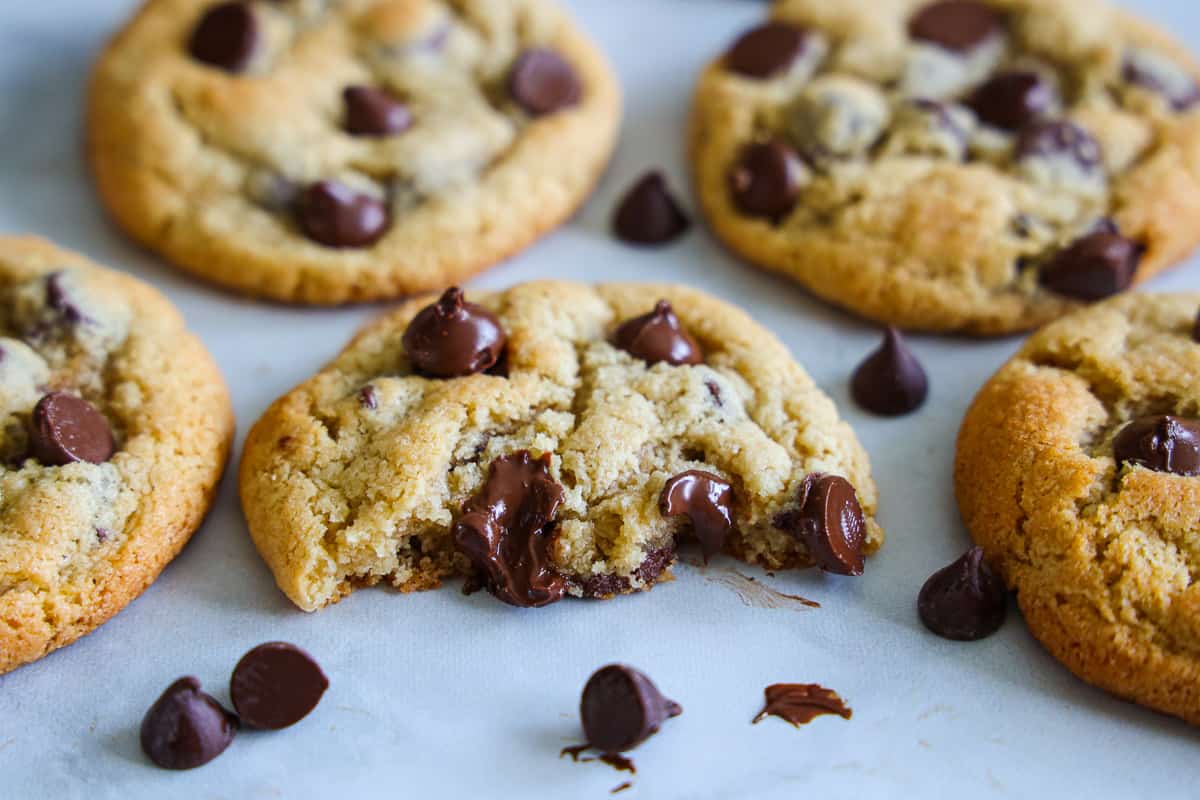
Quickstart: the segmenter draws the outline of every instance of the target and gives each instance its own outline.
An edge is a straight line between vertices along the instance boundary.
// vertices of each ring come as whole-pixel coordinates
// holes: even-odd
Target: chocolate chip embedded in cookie
[[[777,515],[775,526],[802,541],[814,563],[824,571],[840,575],[857,576],[863,573],[863,548],[866,536],[866,524],[854,486],[844,478],[834,475],[812,474],[804,478],[799,487],[796,508]]]
[[[718,476],[702,470],[689,470],[672,477],[664,487],[658,504],[664,517],[683,517],[689,522],[689,533],[699,541],[705,563],[714,555],[722,551],[726,536],[733,530],[733,491],[730,484]]]
[[[198,528],[211,503],[232,439],[232,411],[224,382],[204,347],[186,331],[177,310],[159,293],[143,283],[35,238],[0,238],[0,498],[0,673],[7,672],[71,643],[101,625],[146,589]]]
[[[483,0],[366,0],[351,3],[251,0],[147,0],[100,56],[89,85],[88,154],[101,197],[119,224],[135,239],[183,269],[242,293],[290,302],[333,304],[408,296],[453,285],[516,253],[569,218],[592,190],[614,148],[620,113],[619,87],[604,57],[554,0],[510,4]]]
[[[488,478],[478,494],[468,500],[454,526],[454,542],[476,569],[489,591],[499,599],[513,606],[540,607],[561,600],[566,592],[566,581],[551,562],[549,551],[550,533],[565,490],[549,474],[550,458],[548,453],[535,460],[527,450],[497,459],[491,464]]]
[[[613,342],[621,349],[651,365],[662,362],[674,365],[703,363],[704,357],[701,347],[693,337],[685,330],[668,301],[659,299],[652,311],[625,321],[614,332]]]
[[[778,341],[745,314],[713,298],[681,287],[644,284],[587,285],[540,281],[497,292],[447,293],[437,303],[415,298],[364,328],[333,363],[270,407],[249,433],[240,471],[241,499],[252,537],[283,591],[301,608],[314,611],[361,587],[384,581],[404,591],[431,589],[458,575],[512,606],[539,607],[567,598],[604,598],[646,590],[670,578],[678,543],[696,537],[706,557],[721,552],[775,571],[812,566],[853,572],[883,541],[875,519],[876,493],[865,454],[834,408]],[[799,508],[812,527],[782,531],[773,524],[780,514]],[[797,503],[807,475],[824,473],[809,502]],[[504,364],[503,377],[487,363]]]
[[[445,292],[437,302],[425,308],[413,318],[404,333],[403,344],[408,357],[417,369],[430,375],[445,378],[461,377],[485,371],[495,366],[503,354],[507,336],[496,316],[481,306],[466,301],[462,291],[455,286]]]
[[[768,21],[741,37],[709,64],[698,81],[689,128],[689,156],[702,212],[719,238],[740,257],[794,279],[815,294],[864,317],[899,328],[995,335],[1034,328],[1086,303],[1128,287],[1180,261],[1200,240],[1200,175],[1184,167],[1200,160],[1200,130],[1192,116],[1200,95],[1200,65],[1167,35],[1097,0],[1057,3],[955,0],[882,4],[867,0],[813,0],[781,0],[770,6]],[[1093,253],[1063,274],[1048,265],[1106,218],[1114,218],[1124,238],[1137,244],[1138,258],[1113,259],[1107,278]]]
[[[1106,230],[1099,230],[1081,237],[1056,254],[1039,272],[1039,281],[1047,289],[1061,295],[1086,300],[1099,300],[1120,292],[1131,285],[1143,252],[1137,244],[1117,233]]]
[[[959,432],[954,478],[962,520],[999,578],[1011,588],[1031,633],[1076,675],[1120,696],[1200,725],[1200,698],[1194,690],[1200,667],[1200,613],[1193,576],[1200,567],[1200,423],[1196,419],[1196,398],[1200,396],[1200,348],[1191,336],[1200,294],[1135,294],[1114,298],[1074,313],[1039,330],[979,391]],[[999,596],[985,605],[1001,616]]]

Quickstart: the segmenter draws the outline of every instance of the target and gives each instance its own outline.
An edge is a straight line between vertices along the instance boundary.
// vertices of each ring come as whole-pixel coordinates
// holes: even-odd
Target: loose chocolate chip
[[[80,309],[74,304],[64,283],[64,277],[62,273],[54,273],[47,277],[46,288],[46,304],[54,311],[68,324],[74,325],[84,321],[86,317]]]
[[[986,4],[969,0],[943,0],[924,6],[909,21],[909,34],[914,39],[931,43],[955,52],[967,52],[1001,32],[1004,22],[1000,14]]]
[[[527,450],[496,459],[492,464],[488,479],[476,495],[467,501],[453,528],[454,540],[459,550],[467,556],[492,594],[503,602],[520,607],[541,607],[561,600],[566,590],[566,581],[553,565],[549,555],[549,546],[555,518],[565,493],[549,474],[550,454],[535,460]]]
[[[1136,419],[1119,432],[1114,441],[1114,455],[1118,465],[1128,462],[1151,470],[1189,476],[1200,474],[1200,420],[1164,415],[1151,415]]]
[[[157,765],[165,769],[182,770],[202,766],[220,755],[231,743],[238,729],[238,720],[212,697],[201,691],[199,681],[193,677],[184,677],[173,683],[149,709],[141,724],[140,739],[143,752]]]
[[[797,726],[808,723],[820,715],[831,714],[848,719],[852,718],[852,711],[835,691],[823,687],[817,684],[773,684],[764,689],[765,701],[764,707],[751,722],[756,724],[769,716],[775,716]]]
[[[619,204],[613,219],[613,228],[618,238],[630,243],[652,245],[670,242],[688,230],[690,222],[668,189],[663,175],[655,170],[641,177],[627,193]]]
[[[663,696],[654,684],[646,675],[631,667],[619,664],[613,664],[601,668],[590,677],[583,691],[580,708],[582,724],[588,744],[604,753],[617,753],[631,750],[657,731],[666,720],[682,713],[682,707]]]
[[[1102,152],[1099,144],[1088,132],[1070,121],[1061,120],[1045,122],[1036,122],[1024,128],[1018,137],[1015,150],[1018,159],[1024,159],[1040,157],[1070,157],[1082,168],[1090,171],[1098,166],[1102,159]]]
[[[574,69],[563,57],[553,50],[542,48],[534,48],[523,52],[516,60],[508,78],[508,90],[514,101],[529,114],[539,116],[551,113],[576,105],[582,97],[582,87]]]
[[[806,168],[795,150],[782,141],[773,140],[768,142],[751,144],[743,149],[729,175],[730,188],[735,206],[746,215],[778,221],[787,216],[796,205]]]
[[[967,103],[983,122],[1006,131],[1016,131],[1052,110],[1056,100],[1054,91],[1050,84],[1034,71],[1011,71],[998,74],[975,91]]]
[[[750,30],[738,38],[725,57],[725,65],[732,72],[752,78],[766,79],[785,72],[803,55],[808,43],[808,33],[803,29],[781,22],[771,22]]]
[[[115,449],[113,435],[107,419],[86,400],[63,392],[53,392],[44,396],[35,407],[31,418],[30,437],[34,457],[44,466],[61,466],[77,462],[104,463],[111,457]]]
[[[1135,243],[1119,234],[1100,230],[1083,236],[1059,252],[1041,269],[1039,277],[1041,285],[1051,291],[1072,298],[1089,301],[1102,299],[1127,289],[1131,284],[1141,257],[1141,250]]]
[[[351,86],[342,91],[345,105],[345,125],[347,132],[353,135],[379,137],[399,134],[410,128],[413,122],[413,117],[407,105],[385,90],[369,86]]]
[[[774,523],[776,527],[792,535],[805,545],[811,558],[824,571],[842,575],[855,576],[862,575],[864,567],[862,549],[865,537],[866,524],[853,486],[841,476],[814,473],[805,477],[799,488],[797,509],[779,514]]]
[[[236,1],[216,4],[204,14],[193,31],[188,46],[189,51],[196,60],[231,72],[240,72],[248,65],[256,50],[259,38],[258,24],[249,2]]]
[[[652,365],[662,361],[672,365],[695,365],[703,362],[703,353],[698,343],[683,327],[668,301],[659,299],[652,312],[624,321],[615,331],[613,341],[616,346]]]
[[[998,630],[1005,620],[1007,609],[1007,594],[1003,582],[984,560],[982,547],[974,547],[950,565],[934,573],[923,585],[918,598],[918,613],[925,626],[934,633],[948,639],[962,641],[975,641],[989,636]]]
[[[297,213],[300,226],[306,235],[315,242],[332,248],[353,248],[369,246],[382,237],[389,224],[389,214],[384,204],[373,197],[357,192],[345,185],[335,181],[321,181],[308,187],[299,197]]]
[[[304,650],[285,642],[268,642],[254,648],[245,654],[233,671],[230,692],[234,707],[243,722],[255,728],[276,730],[291,726],[305,717],[316,707],[329,685],[329,681],[315,660]]]
[[[733,491],[731,485],[717,475],[702,470],[688,470],[673,477],[667,482],[660,496],[659,507],[663,517],[686,516],[690,522],[693,535],[699,540],[706,564],[712,555],[721,552],[726,535],[733,529]]]
[[[883,416],[898,416],[912,412],[924,404],[928,391],[928,379],[923,367],[906,345],[898,330],[888,325],[880,348],[863,361],[853,374],[851,384],[852,394],[856,402],[864,409]]]
[[[505,347],[507,337],[498,319],[491,312],[479,305],[465,301],[462,291],[455,286],[445,291],[438,301],[419,312],[406,329],[402,342],[410,360],[417,369],[426,374],[443,378],[461,377],[485,371],[497,363]]]

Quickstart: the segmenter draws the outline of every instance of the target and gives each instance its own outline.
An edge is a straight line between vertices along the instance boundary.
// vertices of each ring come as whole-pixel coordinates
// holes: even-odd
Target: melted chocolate
[[[768,716],[776,716],[796,726],[809,723],[818,716],[828,714],[838,715],[848,720],[852,717],[852,712],[836,692],[816,684],[774,684],[764,689],[765,701],[764,709],[751,721],[756,724]]]
[[[666,483],[660,497],[659,506],[661,514],[665,517],[687,517],[692,535],[699,540],[706,564],[712,555],[721,552],[727,534],[733,530],[733,491],[730,484],[718,476],[701,470],[689,470],[673,477]]]
[[[464,504],[463,511],[454,524],[453,532],[456,545],[469,559],[477,571],[477,579],[499,600],[518,607],[540,607],[562,600],[568,583],[554,566],[548,553],[554,519],[563,498],[563,489],[549,474],[550,457],[548,453],[535,460],[527,450],[496,459],[492,464],[488,479],[478,493]]]
[[[798,491],[798,509],[778,514],[774,522],[776,527],[794,536],[804,544],[815,564],[825,571],[841,575],[856,576],[863,574],[864,566],[862,552],[866,529],[864,517],[853,485],[840,476],[813,473],[803,480]]]
[[[466,301],[462,291],[455,286],[445,291],[437,302],[421,310],[411,321],[404,334],[402,343],[413,365],[425,374],[442,378],[460,377],[486,371],[498,364],[504,351],[507,339],[505,332],[496,316],[481,306]]]

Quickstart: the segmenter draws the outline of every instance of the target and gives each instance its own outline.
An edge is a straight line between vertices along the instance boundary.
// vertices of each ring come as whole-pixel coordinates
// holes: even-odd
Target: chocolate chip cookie
[[[249,434],[240,471],[242,502],[252,536],[284,592],[302,609],[313,611],[360,587],[385,581],[403,591],[428,589],[457,574],[513,606],[542,607],[566,597],[605,597],[645,589],[669,575],[679,541],[708,555],[722,551],[771,569],[817,566],[832,574],[861,575],[864,557],[883,543],[867,456],[834,407],[775,338],[739,310],[695,291],[674,286],[540,282],[466,296],[457,289],[411,301],[366,327],[330,365],[272,405]]]
[[[1079,311],[1042,329],[984,386],[967,414],[959,436],[955,480],[959,505],[967,528],[1016,595],[1030,630],[1056,658],[1085,680],[1126,698],[1200,725],[1200,585],[1193,580],[1200,563],[1200,351],[1195,328],[1200,293],[1172,295],[1128,295]]]
[[[173,306],[151,287],[34,238],[0,238],[0,674],[39,658],[98,627],[142,592],[185,544],[206,513],[225,463],[233,430],[232,410],[222,377],[199,341],[188,333]]]
[[[364,0],[352,3],[320,0],[150,0],[112,41],[96,65],[90,91],[88,149],[100,193],[115,219],[136,239],[192,273],[250,295],[296,302],[329,304],[391,297],[446,286],[510,256],[565,220],[588,194],[613,149],[620,108],[619,93],[607,62],[551,0]]]
[[[772,5],[771,21],[742,35],[701,75],[689,131],[692,166],[701,205],[717,235],[746,260],[792,277],[815,294],[863,316],[898,326],[932,331],[1000,334],[1032,328],[1081,305],[1121,291],[1184,258],[1200,239],[1200,65],[1168,35],[1097,0],[838,0],[781,0]]]

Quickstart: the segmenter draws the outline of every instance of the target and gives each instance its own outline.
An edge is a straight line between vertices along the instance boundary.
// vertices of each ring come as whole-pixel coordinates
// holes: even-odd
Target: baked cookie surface
[[[955,473],[956,496],[967,528],[1016,595],[1030,630],[1054,656],[1084,680],[1129,699],[1200,724],[1200,587],[1193,578],[1200,566],[1200,409],[1200,350],[1195,327],[1200,294],[1128,295],[1073,314],[1042,329],[983,387],[965,418],[959,437]]]
[[[99,626],[141,593],[185,544],[205,516],[224,466],[233,430],[233,415],[223,379],[200,342],[188,333],[173,306],[155,289],[36,238],[0,238],[0,672],[5,672],[64,646]]]
[[[432,588],[449,575],[466,575],[513,605],[543,605],[566,596],[603,597],[644,589],[669,575],[678,538],[697,537],[705,554],[723,551],[772,569],[818,565],[830,573],[859,574],[863,556],[883,543],[867,456],[834,407],[775,338],[739,310],[688,288],[645,284],[587,285],[540,281],[500,291],[415,299],[364,328],[335,361],[272,405],[248,435],[240,472],[241,495],[251,534],[282,589],[301,609],[316,610],[361,586],[385,581],[404,591]]]
[[[772,6],[772,22],[747,33],[703,72],[696,90],[689,135],[694,184],[709,224],[728,247],[751,262],[792,277],[818,296],[866,317],[907,328],[992,335],[1033,328],[1081,304],[1114,294],[1184,258],[1200,238],[1200,65],[1166,34],[1097,0],[948,0],[781,0]]]
[[[149,0],[103,52],[91,79],[87,148],[101,197],[120,225],[143,244],[196,275],[254,296],[321,305],[384,298],[446,286],[513,254],[566,219],[588,194],[613,149],[620,112],[619,93],[607,62],[550,0],[248,0]]]

